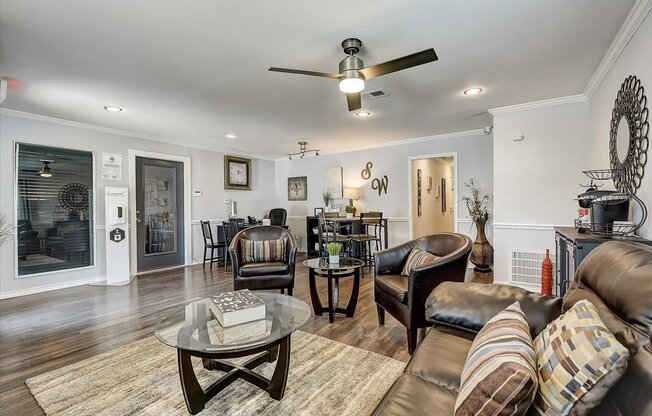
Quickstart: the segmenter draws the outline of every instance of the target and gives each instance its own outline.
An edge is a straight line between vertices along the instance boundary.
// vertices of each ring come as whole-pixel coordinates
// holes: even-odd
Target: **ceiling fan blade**
[[[341,76],[338,74],[321,72],[302,70],[291,69],[274,67],[269,67],[269,71],[295,74],[299,74],[313,76],[329,78],[335,79],[339,79]]]
[[[350,112],[351,111],[357,110],[361,108],[361,93],[357,92],[359,93],[347,93],[346,95],[348,108]]]
[[[438,58],[433,48],[426,50],[393,60],[359,70],[359,71],[365,78],[367,80],[391,73],[406,69],[438,60]]]

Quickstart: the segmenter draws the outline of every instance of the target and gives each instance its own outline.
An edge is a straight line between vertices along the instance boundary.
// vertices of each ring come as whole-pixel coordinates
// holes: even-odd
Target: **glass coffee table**
[[[155,335],[164,344],[177,349],[180,381],[188,411],[192,414],[200,412],[208,401],[236,380],[242,379],[268,392],[272,398],[279,400],[283,397],[288,376],[290,355],[290,337],[292,333],[303,326],[312,315],[309,305],[294,297],[278,294],[256,292],[257,296],[266,304],[267,315],[265,319],[225,328],[215,319],[209,309],[211,299],[203,299],[189,304],[161,320],[156,328]],[[191,361],[192,356],[202,358],[204,369],[223,371],[225,375],[205,389],[201,387],[194,372]],[[277,361],[272,378],[268,379],[252,370],[265,363]],[[256,354],[244,363],[237,364],[227,360]]]
[[[328,258],[317,258],[306,260],[302,263],[309,269],[309,282],[312,305],[315,313],[321,316],[325,308],[322,306],[316,286],[316,277],[328,278],[328,306],[329,322],[334,323],[334,313],[343,313],[348,317],[353,317],[356,309],[359,291],[360,281],[360,268],[364,266],[364,261],[355,258],[341,257],[338,263],[329,263]],[[345,277],[349,277],[353,275],[353,285],[350,299],[345,309],[338,306],[339,300],[339,279]]]

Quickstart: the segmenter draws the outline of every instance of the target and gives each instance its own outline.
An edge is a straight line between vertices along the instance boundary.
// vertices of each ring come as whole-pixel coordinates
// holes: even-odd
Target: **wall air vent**
[[[510,283],[514,285],[523,287],[527,289],[539,292],[541,287],[541,271],[543,259],[545,258],[545,251],[528,249],[509,249],[510,267]],[[556,261],[554,253],[549,253],[553,264],[553,280],[556,267]]]
[[[375,90],[362,93],[361,96],[363,100],[367,100],[380,98],[385,97],[390,95],[385,91],[378,89],[379,90]]]

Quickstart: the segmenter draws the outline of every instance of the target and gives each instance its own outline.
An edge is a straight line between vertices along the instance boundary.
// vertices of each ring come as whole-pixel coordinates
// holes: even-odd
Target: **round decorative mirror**
[[[616,147],[618,158],[621,162],[625,162],[630,149],[630,127],[626,117],[621,117],[620,121],[618,125],[616,136]]]
[[[617,190],[634,194],[641,184],[647,159],[649,124],[649,111],[647,107],[647,100],[644,89],[639,79],[634,76],[629,76],[624,81],[617,95],[612,113],[609,144],[611,168],[613,172],[613,181]]]

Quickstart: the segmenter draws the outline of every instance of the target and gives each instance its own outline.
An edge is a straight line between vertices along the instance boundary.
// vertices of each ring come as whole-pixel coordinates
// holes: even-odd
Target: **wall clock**
[[[224,188],[231,190],[252,190],[251,164],[251,159],[249,159],[232,156],[224,156]]]

